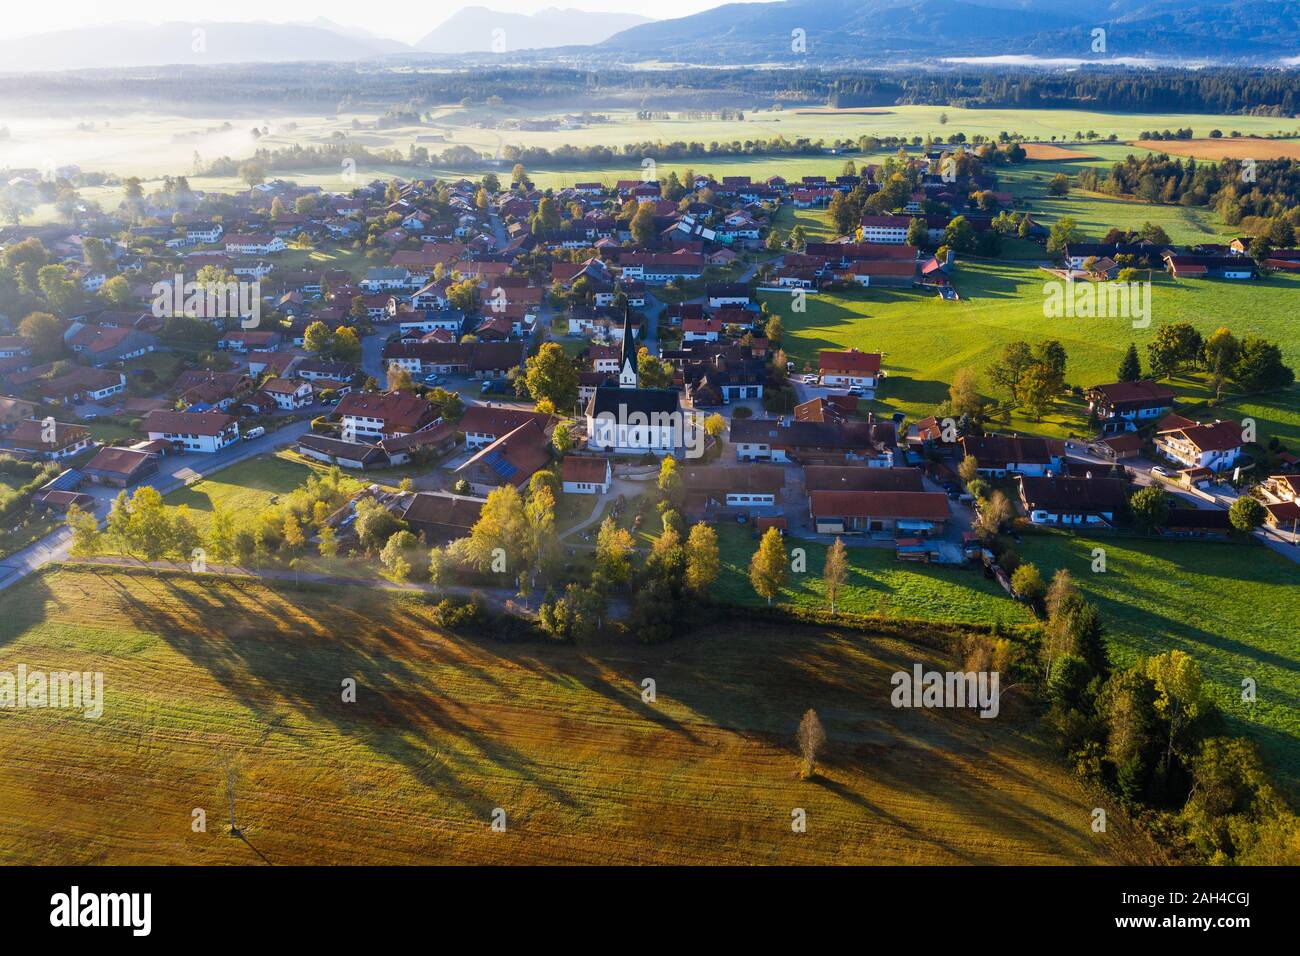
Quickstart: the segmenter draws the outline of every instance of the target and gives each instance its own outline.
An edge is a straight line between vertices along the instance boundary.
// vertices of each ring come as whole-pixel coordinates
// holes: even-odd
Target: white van
[[[266,429],[262,426],[257,426],[244,433],[242,437],[246,440],[250,440],[262,437],[266,434]]]

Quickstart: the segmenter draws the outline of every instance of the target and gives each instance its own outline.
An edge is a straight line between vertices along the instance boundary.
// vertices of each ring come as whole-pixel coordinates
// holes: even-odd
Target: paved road
[[[215,454],[192,453],[164,457],[159,472],[139,484],[154,487],[165,494],[201,477],[207,476],[242,461],[295,444],[299,436],[310,430],[310,419],[287,425],[258,439],[242,441]],[[71,542],[71,531],[62,525],[44,538],[0,561],[0,591],[24,578],[47,563],[67,560]],[[96,499],[95,514],[102,522],[106,517],[120,489],[88,484],[82,490]]]

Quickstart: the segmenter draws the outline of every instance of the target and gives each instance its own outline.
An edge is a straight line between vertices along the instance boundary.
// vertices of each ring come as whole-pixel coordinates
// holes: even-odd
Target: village
[[[376,181],[337,195],[276,179],[233,196],[197,195],[181,182],[81,228],[9,227],[3,237],[5,259],[35,274],[53,309],[0,335],[0,451],[49,470],[5,511],[9,527],[44,518],[54,542],[68,537],[58,523],[72,506],[106,520],[117,491],[149,484],[167,492],[240,461],[282,449],[363,476],[367,487],[333,521],[345,535],[357,499],[376,494],[394,469],[405,469],[401,492],[380,497],[430,547],[468,535],[490,491],[507,484],[524,492],[539,471],[558,475],[560,496],[626,500],[654,487],[665,455],[682,463],[680,512],[687,522],[737,523],[798,538],[893,548],[900,561],[977,565],[1015,591],[988,540],[1020,521],[1059,528],[1131,530],[1133,496],[1155,487],[1163,500],[1136,517],[1145,532],[1187,539],[1249,534],[1297,561],[1299,510],[1294,454],[1261,455],[1250,421],[1186,419],[1175,410],[1175,390],[1145,377],[1086,384],[1090,430],[1068,439],[986,429],[962,412],[917,418],[888,410],[889,360],[869,346],[820,350],[816,365],[786,359],[791,327],[810,298],[905,288],[957,300],[961,294],[959,255],[998,231],[1048,243],[1048,233],[959,148],[793,181],[735,176],[580,182],[563,190],[538,190],[518,165],[509,181]],[[1139,269],[1164,270],[1177,279],[1251,282],[1264,270],[1300,270],[1300,251],[1250,241],[1185,249],[1130,235],[1107,242],[1064,241],[1044,257],[1044,274],[1080,286],[1134,284]],[[775,228],[782,211],[840,207],[849,196],[894,210],[862,213],[849,233],[822,242]],[[55,555],[45,540],[0,560],[4,587]],[[366,248],[336,268],[308,268],[292,248]],[[173,282],[234,292],[231,303],[182,292]]]

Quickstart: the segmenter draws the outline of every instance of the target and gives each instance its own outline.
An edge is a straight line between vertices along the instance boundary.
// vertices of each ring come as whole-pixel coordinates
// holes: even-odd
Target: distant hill
[[[200,65],[245,62],[285,62],[303,60],[343,60],[364,59],[387,53],[409,51],[406,45],[357,32],[349,35],[344,28],[324,20],[309,24],[171,22],[157,25],[128,23],[69,29],[23,37],[0,40],[0,71],[42,71],[184,64]]]
[[[1234,61],[1266,61],[1294,55],[1300,44],[1300,4],[1263,0],[1108,0],[1076,5],[1053,0],[785,0],[771,3],[731,3],[691,16],[636,26],[607,39],[598,50],[628,58],[705,62],[797,63],[832,59],[900,62],[955,57],[1031,57],[1093,60],[1147,58]],[[793,33],[801,29],[807,52],[792,50]],[[1104,29],[1105,52],[1094,50],[1096,28]]]
[[[501,52],[596,44],[619,32],[635,26],[652,22],[650,18],[636,14],[589,12],[571,9],[548,8],[530,16],[498,12],[485,7],[465,7],[414,44],[416,50],[425,52],[454,54],[477,52]],[[494,47],[496,38],[501,42]]]

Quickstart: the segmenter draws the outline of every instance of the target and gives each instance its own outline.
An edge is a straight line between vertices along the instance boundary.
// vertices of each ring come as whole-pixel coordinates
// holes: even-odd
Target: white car
[[[1150,469],[1151,474],[1163,477],[1170,477],[1170,472],[1162,466],[1156,465]]]

